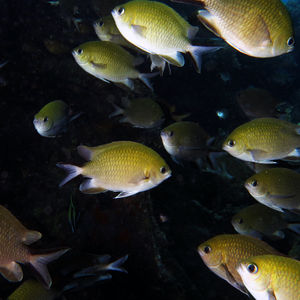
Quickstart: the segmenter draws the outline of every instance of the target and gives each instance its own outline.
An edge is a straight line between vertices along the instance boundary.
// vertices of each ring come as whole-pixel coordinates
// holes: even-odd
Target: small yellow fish
[[[125,107],[124,109],[119,107],[114,104],[116,111],[109,115],[111,117],[116,116],[121,114],[125,116],[118,122],[126,122],[131,124],[135,127],[142,128],[152,128],[160,126],[164,120],[164,114],[161,108],[158,103],[151,98],[136,98],[131,100],[125,99],[122,101]]]
[[[290,16],[284,4],[279,0],[186,0],[172,0],[175,2],[191,3],[201,5],[204,9],[198,10],[198,18],[202,23],[206,27],[218,36],[224,39],[230,45],[239,51],[250,56],[263,58],[268,57],[275,57],[290,52],[294,49],[295,40],[293,36],[293,29]]]
[[[223,145],[223,149],[233,156],[242,160],[260,163],[275,163],[273,160],[283,159],[291,157],[300,157],[300,126],[292,123],[274,118],[258,118],[244,124],[236,128],[226,139]]]
[[[58,292],[54,291],[51,288],[50,290],[45,288],[41,283],[35,280],[27,280],[21,284],[7,299],[8,300],[52,300],[56,299],[59,294]]]
[[[120,46],[114,43],[105,41],[94,41],[92,42],[88,42],[81,45],[74,49],[72,53],[77,63],[81,67],[87,72],[100,79],[106,82],[112,82],[121,83],[133,90],[134,86],[132,79],[139,79],[152,90],[152,87],[148,78],[155,76],[155,73],[149,74],[140,73],[135,67],[136,62],[133,56]]]
[[[258,203],[247,207],[238,212],[232,219],[232,224],[235,230],[240,234],[253,236],[259,238],[266,236],[271,239],[282,239],[285,237],[285,233],[281,230],[288,229],[292,230],[300,234],[300,224],[288,224],[284,219],[282,213],[274,210],[264,205]]]
[[[164,146],[167,152],[175,159],[194,160],[198,159],[202,157],[208,153],[207,149],[210,139],[209,135],[198,124],[194,122],[184,121],[180,121],[172,124],[168,126],[161,131],[161,138]]]
[[[241,260],[246,259],[252,256],[270,254],[281,255],[279,252],[261,240],[252,237],[236,234],[222,234],[224,235],[219,235],[205,242],[198,246],[198,252],[203,261],[210,270],[223,279],[242,292],[247,294],[247,292],[240,276],[237,272],[236,268]]]
[[[245,187],[251,195],[253,197],[258,201],[263,204],[271,208],[279,211],[284,212],[284,210],[288,210],[296,213],[300,213],[300,174],[296,172],[286,168],[272,168],[261,172],[254,175],[245,181]]]
[[[69,106],[64,102],[60,100],[55,100],[45,105],[34,117],[33,123],[35,128],[41,136],[48,137],[55,137],[61,133],[66,130],[68,123],[69,123],[81,115],[81,113],[72,116],[71,110]]]
[[[125,39],[120,32],[116,25],[112,15],[111,15],[101,18],[94,23],[94,28],[97,35],[100,40],[105,41],[109,41],[120,45],[125,47],[142,53],[147,55],[147,53],[137,47]],[[166,64],[166,61],[161,57],[157,55],[150,54],[151,63],[150,70],[152,71],[157,68],[160,72],[161,76],[163,75]]]
[[[39,240],[43,235],[39,232],[29,230],[22,225],[5,207],[0,205],[0,272],[7,280],[15,282],[23,280],[23,272],[19,263],[25,264],[26,263],[30,264],[39,274],[46,288],[51,286],[52,281],[47,269],[46,264],[58,258],[70,249],[63,249],[51,253],[41,254],[31,254],[29,247],[27,246]]]
[[[66,170],[70,174],[59,184],[61,186],[80,174],[87,178],[80,186],[80,191],[88,194],[92,194],[104,192],[108,190],[116,192],[121,192],[114,198],[121,198],[133,195],[140,192],[148,190],[156,186],[171,176],[171,171],[169,167],[166,163],[154,150],[139,143],[128,141],[119,141],[95,147],[78,146],[78,153],[89,162],[81,167],[71,165],[57,164],[57,166]]]
[[[162,57],[168,62],[177,66],[182,67],[185,63],[184,57],[181,53],[189,52],[192,56],[197,66],[197,69],[200,73],[201,63],[201,55],[206,52],[217,50],[219,48],[213,47],[193,46],[190,41],[198,33],[198,27],[192,26],[174,10],[165,4],[156,1],[140,0],[133,0],[116,7],[112,12],[116,25],[123,36],[131,43],[148,53],[158,55]]]
[[[237,270],[242,278],[244,284],[253,297],[258,300],[266,299],[271,300],[300,300],[300,261],[287,257],[272,255],[260,255],[243,260],[238,267]]]

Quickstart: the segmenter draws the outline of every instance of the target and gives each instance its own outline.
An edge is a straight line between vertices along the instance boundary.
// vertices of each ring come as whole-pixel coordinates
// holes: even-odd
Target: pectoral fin
[[[8,280],[14,282],[18,282],[22,280],[23,278],[23,272],[19,264],[13,261],[13,262],[10,263],[4,266],[1,266],[0,269],[0,273]]]
[[[268,299],[266,300],[277,300],[277,299],[275,295],[273,290],[269,290],[267,291],[268,297]]]
[[[92,61],[91,63],[92,65],[95,69],[101,69],[102,70],[107,68],[107,64],[104,64],[96,63]]]
[[[294,194],[284,195],[269,194],[269,195],[268,197],[272,199],[288,199],[293,198],[297,195]]]
[[[146,169],[144,172],[137,175],[131,178],[129,181],[130,184],[139,185],[143,182],[149,180],[150,176],[149,172]]]
[[[217,28],[216,21],[215,23],[215,18],[211,13],[206,10],[199,10],[197,14],[198,19],[200,20],[203,25],[217,36],[219,37],[221,36]]]
[[[268,152],[258,149],[254,149],[250,150],[247,150],[251,155],[254,161],[257,162],[267,164],[276,164],[276,162],[269,160],[268,159]]]
[[[137,34],[143,37],[145,37],[146,33],[147,27],[139,25],[131,25],[133,31]]]

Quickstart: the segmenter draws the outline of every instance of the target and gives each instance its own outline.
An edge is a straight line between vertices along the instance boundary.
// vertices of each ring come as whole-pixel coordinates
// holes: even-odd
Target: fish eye
[[[257,180],[253,180],[251,183],[252,186],[255,187],[258,185]]]
[[[165,174],[167,170],[166,167],[164,167],[164,166],[160,168],[160,173]]]
[[[80,55],[83,53],[83,49],[80,48],[77,50],[77,54]]]
[[[229,140],[228,143],[227,143],[229,147],[232,147],[237,143],[233,140]]]
[[[239,224],[242,224],[243,223],[243,219],[241,217],[238,221]]]
[[[167,133],[169,137],[172,137],[174,133],[173,131],[170,131]]]
[[[120,7],[117,11],[118,15],[122,15],[124,13],[125,9],[122,7]]]
[[[211,247],[209,246],[205,246],[203,249],[203,251],[207,254],[209,254],[211,251]]]
[[[252,274],[256,274],[258,270],[258,269],[257,265],[256,265],[252,263],[253,264],[249,264],[247,267],[248,272]]]
[[[104,23],[101,19],[98,23],[98,24],[101,28],[104,24]]]
[[[287,45],[291,47],[292,46],[295,44],[295,41],[293,37],[290,37],[287,41]]]
[[[48,121],[48,117],[45,117],[43,120],[43,122],[47,122]]]

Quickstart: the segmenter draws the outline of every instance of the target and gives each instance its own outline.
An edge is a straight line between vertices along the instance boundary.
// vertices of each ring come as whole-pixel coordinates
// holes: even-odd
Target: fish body
[[[238,272],[242,278],[244,284],[253,297],[257,300],[262,300],[267,299],[274,300],[300,300],[300,261],[287,257],[272,255],[260,255],[243,260],[239,265],[237,269]]]
[[[237,234],[222,234],[224,235],[219,235],[212,238],[198,246],[198,252],[203,261],[210,270],[223,279],[242,292],[248,294],[243,283],[242,279],[236,269],[240,261],[252,256],[268,254],[280,255],[280,253],[266,243],[256,238]]]
[[[152,149],[141,144],[129,141],[118,141],[96,147],[78,146],[78,152],[82,157],[89,161],[81,167],[70,165],[57,164],[57,166],[69,171],[69,175],[61,182],[60,187],[73,178],[80,174],[87,178],[80,186],[80,192],[91,194],[103,192],[108,190],[116,192],[120,192],[116,198],[126,197],[152,188],[156,186],[166,179],[171,176],[171,170],[164,160]]]
[[[59,294],[51,289],[50,290],[45,288],[41,283],[35,280],[27,280],[21,284],[7,299],[8,300],[55,300],[58,295]]]
[[[19,263],[23,264],[28,263],[39,273],[45,287],[49,288],[51,285],[51,278],[46,267],[47,263],[58,258],[70,249],[65,249],[50,253],[44,254],[31,254],[30,250],[28,246],[41,238],[42,234],[37,231],[31,231],[24,227],[4,206],[0,206],[0,272],[7,280],[15,282],[23,280],[23,272]]]
[[[132,80],[138,78],[144,82],[151,90],[152,88],[148,78],[156,75],[155,73],[151,74],[141,74],[135,67],[136,62],[133,56],[120,46],[114,43],[106,41],[93,41],[82,44],[73,50],[72,54],[79,65],[82,68],[87,72],[100,79],[106,82],[110,82],[121,83],[127,86],[132,90],[134,89],[134,84]]]
[[[293,29],[290,16],[284,4],[279,0],[251,0],[253,1],[244,0],[174,0],[177,2],[191,3],[201,5],[204,9],[199,10],[197,15],[202,24],[218,36],[224,39],[230,45],[239,51],[250,56],[262,58],[278,56],[290,52],[294,49],[295,40],[293,36]]]
[[[280,102],[272,96],[268,91],[260,88],[249,87],[247,89],[239,91],[236,98],[239,105],[245,114],[249,119],[261,118],[266,117],[275,117],[279,115],[279,112],[275,109]]]
[[[61,133],[66,130],[68,123],[80,116],[80,113],[76,115],[72,116],[71,111],[68,105],[64,102],[60,100],[55,100],[45,105],[34,117],[33,123],[35,128],[41,136],[48,137],[55,137]]]
[[[120,45],[133,50],[138,51],[144,54],[148,54],[147,53],[138,48],[123,37],[116,25],[112,15],[108,15],[108,16],[101,18],[94,23],[94,28],[97,35],[100,40],[105,41],[109,41]],[[160,74],[162,75],[164,71],[166,65],[166,61],[164,59],[157,55],[150,54],[151,64],[150,68],[152,72],[156,68],[160,70]]]
[[[246,180],[245,185],[246,188],[251,195],[253,197],[258,201],[263,204],[273,209],[283,212],[286,210],[289,210],[296,213],[300,213],[300,174],[296,172],[286,168],[271,168],[273,169],[268,169],[252,176]]]
[[[186,61],[181,53],[189,52],[193,57],[199,71],[201,64],[201,53],[208,52],[219,48],[213,47],[192,46],[190,40],[196,35],[198,28],[191,25],[174,10],[170,7],[160,2],[143,0],[134,0],[118,6],[112,11],[112,15],[119,30],[124,37],[130,42],[139,48],[151,54],[155,54],[161,56],[168,62],[177,66],[182,67]]]
[[[207,144],[210,139],[209,135],[198,124],[194,122],[184,121],[176,122],[168,126],[161,131],[161,138],[164,146],[166,150],[172,157],[176,159],[191,160],[196,160],[204,156],[207,151]]]
[[[300,157],[300,126],[292,123],[274,118],[258,118],[244,124],[236,128],[226,139],[223,145],[223,149],[233,156],[242,160],[260,163],[274,163],[273,160],[284,159],[290,157]]]
[[[271,239],[281,239],[285,237],[283,230],[286,229],[290,229],[300,233],[300,228],[299,224],[288,224],[284,219],[282,213],[274,210],[264,205],[258,203],[247,207],[238,212],[232,219],[232,224],[235,230],[239,233],[244,235],[248,235],[260,238],[266,236]]]
[[[152,128],[160,126],[164,120],[164,116],[163,112],[161,108],[157,102],[150,98],[137,98],[130,100],[122,100],[125,107],[124,109],[114,105],[116,108],[115,112],[109,116],[115,116],[121,114],[125,116],[119,121],[129,123],[135,127],[142,128]]]

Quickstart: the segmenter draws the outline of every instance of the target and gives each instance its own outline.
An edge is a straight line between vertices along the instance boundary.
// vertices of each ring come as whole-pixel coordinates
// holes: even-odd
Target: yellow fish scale
[[[267,254],[273,254],[280,255],[280,253],[276,250],[264,242],[255,238],[247,236],[236,234],[222,234],[224,235],[219,235],[205,242],[199,246],[200,249],[207,245],[211,247],[212,251],[204,261],[207,263],[208,267],[221,263],[225,265],[230,273],[238,283],[242,284],[242,280],[236,269],[239,262],[244,259],[253,256]],[[220,275],[221,273],[221,277],[225,277],[226,275],[222,269],[218,270],[213,270]],[[222,261],[219,259],[222,258]]]
[[[88,58],[89,63],[93,63],[100,66],[101,73],[106,79],[114,81],[121,80],[125,78],[136,78],[139,76],[139,72],[133,67],[134,61],[134,57],[121,47],[113,43],[104,41],[98,41],[86,43],[81,46],[84,51],[88,53],[89,59]]]
[[[151,44],[159,49],[179,49],[185,52],[185,51],[190,43],[188,39],[188,30],[191,26],[188,22],[183,19],[178,13],[166,5],[153,1],[131,1],[122,6],[125,8],[125,17],[126,23],[130,23],[132,25],[139,25],[142,29],[142,33]]]
[[[83,171],[82,174],[95,179],[101,184],[101,187],[113,190],[119,190],[123,187],[134,186],[145,177],[149,176],[150,170],[159,170],[161,167],[166,165],[163,159],[154,151],[146,146],[131,142],[116,142],[104,146],[100,146],[99,150],[95,149],[95,157],[83,167]]]
[[[300,300],[300,262],[296,260],[289,258],[281,256],[269,255],[264,255],[251,258],[246,263],[255,263],[258,268],[258,273],[260,273],[261,278],[258,279],[258,284],[264,279],[268,277],[270,279],[268,288],[273,292],[277,300]]]
[[[6,208],[0,205],[0,266],[8,263],[12,261],[18,261],[23,263],[28,261],[30,254],[28,249],[22,242],[22,238],[24,237],[27,230]]]
[[[259,57],[266,57],[281,54],[287,52],[287,41],[293,34],[293,30],[291,20],[287,10],[280,0],[238,0],[198,0],[203,3],[205,9],[209,11],[214,17],[214,30],[231,45],[242,52]],[[269,50],[263,50],[266,46]],[[258,50],[261,46],[261,50]]]
[[[257,149],[265,151],[274,155],[287,155],[296,148],[300,146],[300,135],[297,135],[296,130],[297,126],[291,123],[276,119],[268,118],[263,118],[261,119],[256,119],[245,124],[239,127],[233,132],[233,136],[237,143],[240,141],[244,143],[246,147],[246,149],[253,150]]]

